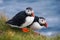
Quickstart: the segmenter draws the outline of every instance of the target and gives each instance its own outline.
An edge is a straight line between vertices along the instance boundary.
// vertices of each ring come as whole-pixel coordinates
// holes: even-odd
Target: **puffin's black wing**
[[[25,21],[26,16],[27,16],[25,12],[26,11],[22,11],[20,12],[14,16],[11,20],[7,21],[6,23],[14,25],[21,26]]]

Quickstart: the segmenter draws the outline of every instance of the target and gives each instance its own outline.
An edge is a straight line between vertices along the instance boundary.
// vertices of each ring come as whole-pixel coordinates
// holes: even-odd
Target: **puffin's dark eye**
[[[42,22],[44,21],[42,20],[41,20]]]

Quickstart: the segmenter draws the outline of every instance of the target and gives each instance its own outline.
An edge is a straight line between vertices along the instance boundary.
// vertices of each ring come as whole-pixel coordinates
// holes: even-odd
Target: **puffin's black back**
[[[26,15],[25,11],[22,11],[20,12],[14,16],[11,20],[7,21],[8,25],[9,24],[20,26],[24,23],[25,23],[25,18],[27,17],[27,13]]]
[[[33,22],[38,22],[39,18],[38,16],[35,16],[35,18]]]

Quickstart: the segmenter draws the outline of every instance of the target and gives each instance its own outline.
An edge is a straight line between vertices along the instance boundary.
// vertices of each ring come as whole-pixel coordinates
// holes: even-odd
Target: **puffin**
[[[32,28],[34,30],[38,30],[43,28],[44,27],[48,28],[46,27],[48,26],[45,18],[43,17],[41,17],[35,16],[33,23],[30,25],[26,27],[28,28]]]
[[[46,29],[48,26],[48,25],[45,18],[43,17],[41,17],[35,16],[35,18],[31,25],[27,26],[27,28],[31,28],[34,32],[35,36],[36,35],[40,34],[39,35],[41,34],[35,31],[38,30],[39,30],[45,27]]]
[[[34,12],[32,8],[31,7],[27,7],[25,10],[21,11],[15,15],[12,19],[8,20],[6,23],[12,27],[16,27],[22,29],[23,32],[28,32],[30,30],[25,27],[31,25],[34,20],[34,16],[35,18],[34,13]]]

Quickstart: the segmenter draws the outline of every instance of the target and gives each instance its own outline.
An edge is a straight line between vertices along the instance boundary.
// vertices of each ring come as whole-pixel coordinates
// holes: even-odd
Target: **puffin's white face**
[[[45,19],[41,18],[40,20],[39,18],[39,22],[43,27],[44,25],[47,29],[47,23]]]
[[[25,12],[29,15],[30,15],[35,12],[32,10],[27,9]]]
[[[46,20],[44,19],[39,19],[39,21],[41,24],[45,24],[46,22]]]

